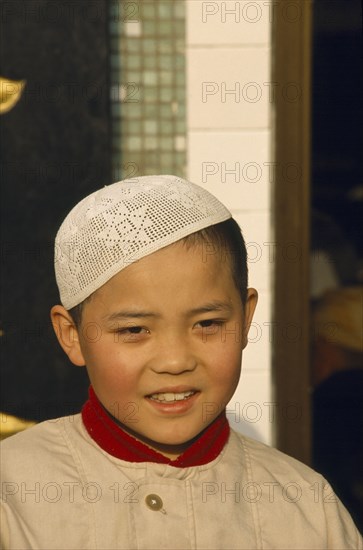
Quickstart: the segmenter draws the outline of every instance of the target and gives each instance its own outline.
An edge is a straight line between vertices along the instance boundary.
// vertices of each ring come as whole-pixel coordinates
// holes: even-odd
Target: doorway
[[[310,293],[311,315],[312,465],[326,477],[350,512],[359,528],[363,530],[363,310],[362,244],[363,194],[361,162],[362,140],[362,81],[361,62],[362,40],[361,28],[362,24],[361,3],[357,0],[327,2],[315,0],[312,31],[312,125],[311,186],[311,270]]]
[[[276,429],[276,446],[285,452],[317,468],[328,478],[357,523],[362,515],[362,466],[363,461],[362,424],[362,304],[362,179],[360,153],[362,149],[361,130],[362,126],[360,54],[362,45],[361,30],[361,7],[358,1],[331,0],[298,3],[299,13],[293,22],[277,10],[273,27],[274,37],[274,80],[279,84],[294,83],[300,94],[298,102],[276,97],[275,156],[277,174],[274,191],[275,233],[276,248],[274,293],[275,335],[273,350],[273,368],[275,399],[281,410],[294,406],[295,416],[279,415]],[[335,386],[324,389],[321,383],[328,380],[330,374],[326,347],[320,347],[317,355],[316,344],[321,335],[316,327],[327,329],[335,347],[343,343],[338,356],[346,361],[347,369],[355,372],[349,381],[335,378]],[[334,291],[348,287],[349,313],[345,327],[336,306]],[[327,303],[318,311],[313,307],[322,295],[333,291]],[[294,177],[288,175],[287,165],[295,169]],[[356,329],[350,328],[353,318]],[[350,485],[347,496],[346,480]],[[340,471],[335,475],[333,465]]]

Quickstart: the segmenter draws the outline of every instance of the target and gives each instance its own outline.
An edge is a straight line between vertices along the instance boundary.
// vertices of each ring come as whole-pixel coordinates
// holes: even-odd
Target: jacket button
[[[151,510],[156,511],[163,511],[163,502],[161,498],[157,495],[155,494],[150,494],[145,497],[146,506],[147,505]]]

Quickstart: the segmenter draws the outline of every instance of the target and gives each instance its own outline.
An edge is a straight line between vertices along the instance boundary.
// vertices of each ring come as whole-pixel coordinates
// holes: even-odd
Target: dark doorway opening
[[[312,341],[312,450],[313,466],[327,478],[352,515],[358,527],[363,530],[363,306],[363,279],[362,275],[363,243],[363,220],[362,137],[362,26],[361,2],[357,0],[316,0],[314,4],[313,29],[312,115],[311,240],[311,291],[313,336]]]

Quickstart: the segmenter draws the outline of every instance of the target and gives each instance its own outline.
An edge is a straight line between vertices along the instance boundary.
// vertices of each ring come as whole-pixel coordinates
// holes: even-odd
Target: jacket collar
[[[89,390],[89,397],[82,409],[82,420],[89,435],[104,451],[117,458],[130,462],[154,462],[182,468],[206,464],[217,458],[228,440],[230,428],[224,411],[208,426],[183,454],[173,460],[152,449],[126,432],[103,407],[91,386]]]

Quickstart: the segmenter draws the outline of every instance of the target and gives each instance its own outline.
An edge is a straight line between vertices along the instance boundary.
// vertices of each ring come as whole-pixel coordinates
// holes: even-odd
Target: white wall
[[[249,253],[250,285],[259,290],[259,302],[254,322],[250,332],[250,342],[244,353],[242,377],[229,409],[228,417],[235,429],[268,443],[272,442],[272,434],[271,349],[270,336],[272,264],[270,260],[270,245],[271,209],[270,196],[272,176],[271,155],[272,132],[271,121],[273,87],[270,76],[271,57],[270,6],[268,2],[187,0],[187,31],[186,54],[187,58],[188,160],[187,174],[190,180],[206,187],[228,206],[243,230]]]

